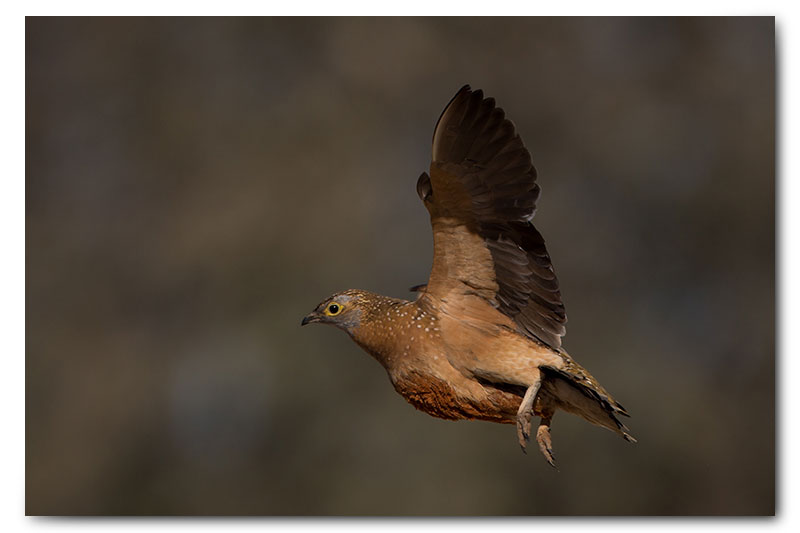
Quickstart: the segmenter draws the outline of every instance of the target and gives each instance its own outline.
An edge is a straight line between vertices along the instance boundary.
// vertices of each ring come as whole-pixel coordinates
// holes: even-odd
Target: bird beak
[[[311,313],[303,318],[301,322],[301,326],[307,325],[307,324],[315,322],[317,322],[321,319],[315,313]]]

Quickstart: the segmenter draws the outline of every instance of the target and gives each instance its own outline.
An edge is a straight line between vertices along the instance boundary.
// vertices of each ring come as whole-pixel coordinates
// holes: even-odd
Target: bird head
[[[366,292],[350,289],[333,295],[323,301],[309,314],[302,319],[301,325],[317,322],[332,325],[349,332],[360,325],[363,313],[368,300]]]

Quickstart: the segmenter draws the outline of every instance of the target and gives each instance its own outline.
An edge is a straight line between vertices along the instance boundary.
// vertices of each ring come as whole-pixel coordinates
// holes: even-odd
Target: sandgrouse
[[[431,415],[450,420],[473,419],[516,424],[523,452],[530,435],[532,415],[541,417],[535,438],[548,463],[554,464],[549,426],[558,408],[613,431],[629,441],[635,442],[617,416],[628,414],[594,378],[561,348],[561,338],[565,333],[566,316],[554,270],[542,237],[531,222],[540,192],[530,154],[502,109],[491,99],[465,85],[443,110],[433,132],[431,173],[420,175],[416,189],[430,215],[434,241],[433,267],[427,284],[411,288],[419,294],[414,302],[357,290],[346,290],[325,299],[301,323],[319,322],[333,325],[347,332],[354,341],[384,366],[396,391],[415,407]]]

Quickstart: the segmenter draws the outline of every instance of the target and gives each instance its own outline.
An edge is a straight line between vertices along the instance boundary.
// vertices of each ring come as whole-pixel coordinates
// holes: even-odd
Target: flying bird
[[[384,366],[396,391],[417,409],[447,420],[471,419],[516,424],[519,444],[524,452],[531,433],[533,415],[541,418],[535,433],[538,447],[550,465],[555,466],[550,430],[555,411],[563,410],[612,431],[631,442],[636,442],[619,418],[628,415],[625,409],[581,366],[560,345],[567,319],[557,279],[543,239],[532,223],[540,192],[531,158],[513,124],[491,98],[484,98],[481,90],[472,91],[468,85],[461,88],[444,109],[433,131],[431,172],[420,175],[415,189],[430,215],[434,244],[433,267],[427,284],[410,288],[418,294],[414,302],[351,289],[329,296],[302,320],[302,325],[315,322],[333,325],[345,331],[357,344]]]

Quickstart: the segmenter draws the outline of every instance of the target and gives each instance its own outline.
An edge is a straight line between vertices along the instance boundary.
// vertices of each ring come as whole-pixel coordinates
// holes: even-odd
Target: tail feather
[[[542,386],[543,391],[551,396],[555,404],[561,409],[581,417],[594,424],[608,429],[618,434],[626,440],[635,443],[636,439],[629,433],[629,429],[619,420],[618,416],[630,416],[624,408],[617,402],[581,367],[570,360],[572,364],[566,369],[558,369],[551,367],[542,367],[545,373],[545,379]]]

